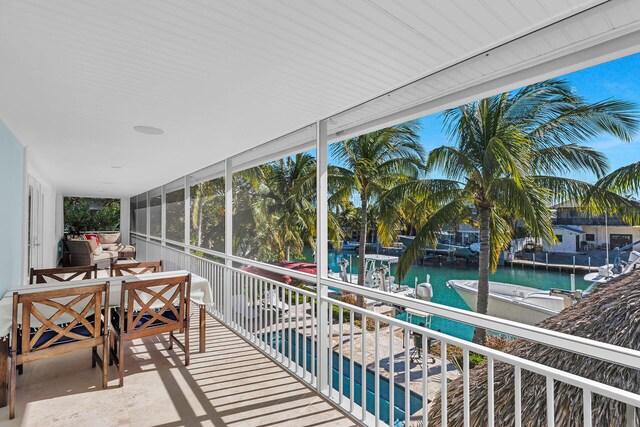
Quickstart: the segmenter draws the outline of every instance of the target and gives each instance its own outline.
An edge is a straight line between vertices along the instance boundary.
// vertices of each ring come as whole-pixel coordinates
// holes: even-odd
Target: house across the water
[[[556,214],[552,224],[557,240],[554,244],[544,244],[544,250],[548,252],[563,252],[567,253],[584,252],[599,250],[605,250],[608,242],[610,250],[619,247],[623,247],[634,242],[640,241],[640,227],[629,225],[616,215],[588,215],[580,211],[576,205],[569,202],[565,202],[554,206]],[[640,249],[640,243],[634,246],[635,251]]]

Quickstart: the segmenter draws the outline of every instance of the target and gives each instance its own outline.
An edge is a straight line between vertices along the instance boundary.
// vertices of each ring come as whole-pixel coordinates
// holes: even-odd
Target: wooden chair
[[[111,272],[111,277],[117,277],[131,275],[136,275],[148,273],[153,273],[162,272],[162,261],[144,262],[139,262],[131,263],[131,262],[120,264],[117,263],[112,265]]]
[[[112,311],[110,343],[110,355],[111,363],[115,362],[118,369],[119,381],[119,387],[123,386],[124,360],[124,343],[135,339],[169,332],[169,350],[173,349],[174,342],[185,352],[185,366],[189,366],[189,315],[191,275],[187,274],[182,276],[156,279],[129,281],[123,282],[121,291],[120,306]],[[184,331],[184,342],[179,341],[174,335],[174,331]]]
[[[47,283],[46,278],[52,279],[54,281],[62,282],[74,280],[80,280],[96,278],[97,276],[97,265],[88,265],[84,266],[68,267],[61,268],[39,269],[30,268],[30,275],[29,284],[42,284]]]
[[[9,399],[11,420],[15,417],[16,366],[71,352],[92,348],[92,367],[99,365],[102,371],[102,387],[107,388],[107,366],[109,319],[108,312],[109,290],[108,283],[94,285],[55,290],[19,294],[18,292],[13,292],[13,312],[10,357],[10,384]],[[102,345],[102,358],[97,352],[98,345]]]

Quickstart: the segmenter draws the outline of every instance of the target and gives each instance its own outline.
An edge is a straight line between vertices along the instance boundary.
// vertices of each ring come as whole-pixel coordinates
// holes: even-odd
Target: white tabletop
[[[110,291],[109,306],[119,306],[120,300],[121,285],[123,281],[132,281],[172,277],[188,274],[191,272],[183,270],[155,273],[149,273],[138,275],[102,278],[83,280],[75,280],[67,282],[55,282],[43,284],[28,285],[8,290],[2,299],[0,299],[0,338],[8,335],[11,329],[13,298],[13,293],[17,292],[21,294],[34,292],[77,287],[108,282],[110,283]],[[208,305],[213,304],[212,293],[208,280],[200,276],[191,273],[191,299],[194,303]],[[61,316],[60,320],[62,324],[66,320]]]

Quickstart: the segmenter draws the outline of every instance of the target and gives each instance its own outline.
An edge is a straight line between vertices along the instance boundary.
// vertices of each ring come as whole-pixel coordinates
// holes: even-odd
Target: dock
[[[513,259],[515,260],[505,262],[505,266],[510,266],[513,268],[522,268],[554,271],[575,273],[579,272],[583,273],[598,272],[598,266],[591,266],[575,264],[559,264],[519,259]]]

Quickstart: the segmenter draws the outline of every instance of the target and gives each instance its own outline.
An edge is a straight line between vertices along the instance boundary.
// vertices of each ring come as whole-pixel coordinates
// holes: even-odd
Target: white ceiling
[[[0,118],[27,147],[29,154],[64,194],[125,196],[140,193],[340,111],[407,82],[432,73],[603,2],[591,0],[456,0],[382,0],[160,1],[156,0],[58,1],[0,0]],[[158,127],[166,132],[160,136],[139,134],[131,128],[137,124]],[[462,86],[468,76],[455,73],[437,78]],[[623,15],[637,13],[627,0]],[[579,30],[589,32],[590,25]]]

